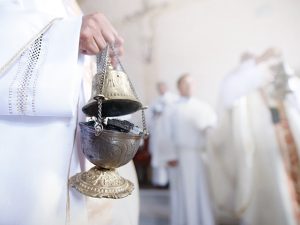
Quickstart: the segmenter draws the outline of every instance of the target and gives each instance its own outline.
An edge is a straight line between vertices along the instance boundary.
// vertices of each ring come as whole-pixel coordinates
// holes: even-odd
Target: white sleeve
[[[53,115],[70,116],[74,113],[73,111],[77,101],[80,87],[82,72],[82,67],[78,64],[79,44],[79,36],[81,25],[81,17],[70,19],[65,19],[58,22],[49,30],[48,38],[49,42],[49,47],[45,61],[40,75],[39,84],[36,89],[37,96],[36,97],[36,110],[41,115]]]
[[[0,115],[15,115],[38,116],[51,116],[68,117],[73,115],[79,92],[81,78],[80,69],[78,62],[79,35],[81,24],[81,17],[70,19],[63,19],[58,21],[46,32],[40,36],[27,48],[10,69],[0,76]],[[36,33],[37,28],[34,24],[26,23],[27,29],[31,29],[31,33]],[[11,39],[12,44],[2,47],[11,53],[11,46],[14,46],[14,42],[19,42]],[[7,55],[2,61],[10,59]],[[12,24],[16,27],[17,24]]]
[[[221,84],[220,88],[219,101],[219,111],[231,108],[236,102],[240,98],[249,94],[257,89],[262,86],[264,82],[263,75],[257,66],[254,60],[248,60],[240,65],[236,70],[231,73],[227,75]]]

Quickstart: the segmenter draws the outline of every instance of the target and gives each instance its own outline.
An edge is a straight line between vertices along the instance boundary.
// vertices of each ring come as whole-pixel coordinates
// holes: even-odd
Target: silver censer
[[[92,94],[90,100],[82,109],[87,116],[91,118],[91,121],[79,123],[81,134],[82,149],[85,157],[96,166],[89,170],[75,175],[69,179],[69,184],[83,194],[91,197],[104,198],[112,198],[116,199],[125,197],[131,194],[134,189],[133,183],[119,175],[116,169],[128,163],[135,155],[145,135],[147,135],[145,119],[144,108],[139,100],[137,95],[119,59],[115,56],[121,69],[119,70],[114,69],[110,62],[109,53],[109,47],[114,52],[113,47],[109,46],[97,56],[97,72],[93,79],[92,88]],[[137,134],[129,132],[125,133],[117,130],[110,130],[105,128],[104,120],[108,117],[120,116],[136,112],[142,110],[143,131]]]

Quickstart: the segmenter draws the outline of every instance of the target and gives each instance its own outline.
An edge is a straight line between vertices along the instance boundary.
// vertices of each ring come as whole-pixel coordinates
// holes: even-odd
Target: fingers
[[[111,58],[111,62],[114,67],[118,64],[117,56],[118,58],[118,56],[122,56],[124,53],[124,49],[123,45],[124,41],[122,37],[118,36],[117,37],[115,43],[113,46],[114,48],[114,50],[110,49],[109,54]]]
[[[122,37],[121,36],[117,36],[115,43],[115,47],[114,45],[116,52],[117,50],[118,55],[120,55],[120,56],[124,54],[124,46],[123,48],[124,41]]]
[[[118,61],[116,57],[111,57],[111,63],[113,67],[116,67],[118,65]]]
[[[104,50],[107,44],[113,45],[115,48],[115,53],[118,55],[122,55],[124,52],[123,44],[124,40],[120,37],[115,29],[104,15],[100,13],[97,13],[84,16],[82,20],[82,24],[80,34],[80,42],[79,44],[80,52],[84,54],[93,55],[97,54],[103,50]]]
[[[93,39],[92,33],[91,29],[87,26],[83,26],[85,27],[82,27],[80,35],[79,48],[82,53],[87,54],[96,54],[99,50],[98,46],[97,45]]]
[[[93,37],[94,41],[96,44],[98,48],[99,49],[97,53],[98,53],[103,50],[104,50],[107,45],[107,43],[103,37],[103,36],[99,34]]]

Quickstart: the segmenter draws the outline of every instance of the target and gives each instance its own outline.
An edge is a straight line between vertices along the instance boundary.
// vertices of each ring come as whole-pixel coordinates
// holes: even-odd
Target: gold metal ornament
[[[102,117],[108,117],[124,115],[132,113],[142,109],[142,105],[135,96],[132,86],[128,77],[126,73],[120,70],[115,70],[111,64],[109,60],[108,62],[107,69],[105,74],[101,76],[94,76],[92,83],[92,92],[90,100],[88,102],[82,109],[84,113],[90,116],[96,116],[98,113],[98,104],[96,99],[98,95],[104,97],[102,104]],[[103,79],[103,85],[101,88],[101,79]]]
[[[132,182],[123,178],[113,169],[99,169],[96,167],[92,167],[89,171],[81,173],[76,176],[73,176],[70,180],[70,185],[76,188],[81,193],[90,197],[103,198],[110,198],[117,199],[126,197],[134,191],[134,186]]]
[[[146,128],[145,117],[142,105],[139,100],[131,83],[123,68],[119,70],[114,69],[110,63],[108,55],[108,48],[97,56],[97,74],[93,77],[92,92],[92,96],[88,103],[83,107],[82,111],[93,119],[88,122],[83,122],[79,123],[81,134],[82,149],[85,157],[96,166],[86,172],[78,173],[69,179],[69,184],[81,193],[90,197],[107,198],[122,198],[131,194],[134,189],[134,185],[128,180],[120,176],[115,169],[126,164],[134,157],[140,145],[142,140],[147,133]],[[142,109],[143,130],[136,132],[129,129],[125,132],[109,128],[104,122],[106,117],[126,115]]]

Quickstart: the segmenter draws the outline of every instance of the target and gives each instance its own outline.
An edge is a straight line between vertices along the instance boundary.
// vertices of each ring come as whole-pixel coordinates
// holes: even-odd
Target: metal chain
[[[99,136],[101,133],[103,129],[102,121],[103,123],[102,114],[102,100],[103,100],[100,96],[98,99],[97,97],[98,109],[98,117],[95,122],[94,129],[95,127],[95,136]]]
[[[109,51],[109,47],[107,46],[104,51],[103,51],[99,54],[96,56],[97,72],[95,76],[98,76],[97,82],[99,87],[100,87],[100,93],[102,93],[103,86],[104,82],[104,78],[106,73],[107,68]],[[100,79],[99,77],[100,75]]]
[[[146,136],[148,136],[149,135],[146,124],[146,120],[145,113],[144,109],[141,110],[142,114],[142,117],[143,131]]]
[[[122,71],[127,74],[128,79],[130,87],[135,97],[139,102],[140,100],[131,81],[129,78],[127,73],[126,73],[124,68],[117,54],[116,55],[116,51],[113,45],[110,45],[110,47],[112,50],[113,54],[117,61],[117,62],[120,66]],[[141,110],[142,118],[143,131],[145,135],[149,135],[148,134],[146,123],[146,119],[144,109]]]
[[[104,80],[106,73],[107,66],[108,60],[108,53],[109,47],[106,47],[106,49],[96,56],[96,58],[97,72],[95,76],[97,76],[97,83],[100,89],[100,93],[102,93],[103,86]],[[102,124],[103,120],[102,115],[102,101],[104,100],[104,96],[96,96],[94,97],[97,102],[98,106],[98,116],[96,119],[94,127],[95,129],[95,136],[99,136],[103,129],[103,125]]]

